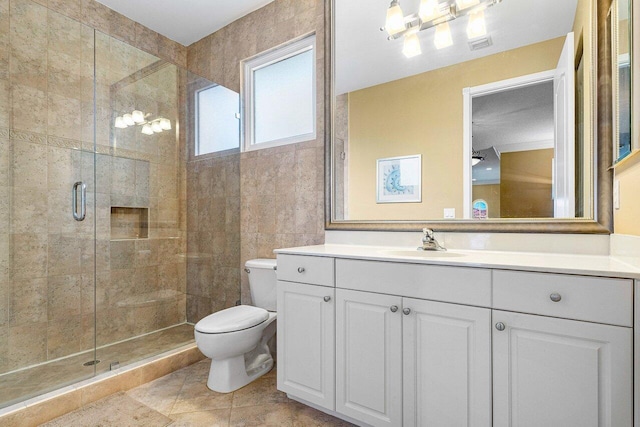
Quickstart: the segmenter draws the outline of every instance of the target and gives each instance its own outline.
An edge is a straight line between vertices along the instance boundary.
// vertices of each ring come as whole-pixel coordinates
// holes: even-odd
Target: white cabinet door
[[[373,426],[400,426],[402,422],[402,339],[401,331],[402,323],[402,314],[401,297],[337,289],[336,294],[336,411]]]
[[[403,401],[403,426],[460,426],[491,427],[491,310],[481,308],[404,298],[403,303]]]
[[[630,328],[499,311],[493,310],[493,318],[494,426],[533,427],[614,427],[632,426],[632,329]]]
[[[277,296],[278,317],[277,322],[277,371],[278,389],[301,399],[330,410],[335,408],[335,316],[334,288],[289,282],[278,281]]]

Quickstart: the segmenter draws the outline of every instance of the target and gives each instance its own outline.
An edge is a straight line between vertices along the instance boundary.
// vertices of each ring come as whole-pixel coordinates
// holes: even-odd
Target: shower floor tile
[[[94,376],[94,366],[85,366],[84,363],[94,360],[93,350],[28,368],[0,375],[0,408],[5,407],[18,402],[77,382]],[[99,374],[110,370],[110,364],[118,361],[121,367],[172,349],[194,342],[193,325],[181,324],[167,329],[97,349],[95,357],[101,361],[95,367],[95,374]]]
[[[48,427],[129,426],[169,426],[173,427],[186,426],[293,426],[297,427],[324,426],[347,427],[351,424],[289,399],[275,388],[276,373],[275,369],[261,378],[235,392],[227,394],[213,392],[206,387],[210,361],[204,360],[128,391],[98,401],[86,408],[80,409],[58,418],[44,425]],[[126,402],[126,409],[120,410],[120,402]],[[146,424],[140,424],[140,420],[145,420]],[[133,404],[128,400],[136,401],[137,405]],[[132,412],[129,408],[138,408]],[[119,418],[114,418],[116,412]]]

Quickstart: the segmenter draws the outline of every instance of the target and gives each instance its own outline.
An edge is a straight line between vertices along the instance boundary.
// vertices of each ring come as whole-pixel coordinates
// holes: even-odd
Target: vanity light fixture
[[[135,125],[135,120],[134,122],[132,114],[125,114],[123,116],[122,115],[124,123],[128,126],[132,126]]]
[[[143,112],[139,110],[134,110],[131,114],[133,120],[135,124],[140,124],[144,122],[145,120],[145,116]]]
[[[473,39],[484,36],[487,33],[485,20],[484,15],[484,10],[479,10],[469,15],[469,22],[467,28],[467,35],[470,40]]]
[[[115,120],[115,122],[114,126],[117,128],[127,128],[128,126],[124,121],[123,117],[122,116],[118,116]]]
[[[385,25],[381,30],[387,31],[389,40],[404,38],[403,52],[408,58],[420,54],[419,44],[417,33],[434,27],[436,28],[434,42],[437,48],[441,49],[452,45],[453,43],[448,21],[469,15],[469,22],[467,28],[467,35],[470,40],[486,35],[487,30],[483,11],[503,0],[420,0],[419,12],[404,16],[398,0],[392,0],[387,11]]]
[[[151,122],[151,127],[153,131],[153,132],[158,133],[162,132],[163,130],[161,126],[159,121],[156,120],[156,121]]]
[[[436,26],[435,36],[434,39],[434,43],[437,49],[442,49],[451,46],[453,42],[450,29],[448,22],[444,22]]]
[[[419,40],[417,34],[417,30],[411,34],[406,35],[404,39],[403,48],[403,54],[408,58],[410,58],[421,54],[421,49]]]
[[[398,0],[392,0],[390,5],[387,11],[386,17],[385,26],[389,35],[394,35],[401,32],[406,30],[406,27],[404,15]]]

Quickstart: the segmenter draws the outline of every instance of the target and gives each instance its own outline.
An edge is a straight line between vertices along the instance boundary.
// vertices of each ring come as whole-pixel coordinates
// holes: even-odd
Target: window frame
[[[241,151],[252,151],[313,140],[317,139],[317,61],[316,34],[313,32],[241,61],[241,95]],[[285,60],[308,51],[312,51],[312,106],[313,128],[312,132],[255,144],[255,134],[254,75],[255,71]]]
[[[217,83],[213,83],[204,86],[193,91],[194,121],[194,133],[193,156],[195,158],[201,158],[204,156],[215,156],[224,155],[228,153],[236,152],[242,148],[242,124],[240,119],[239,128],[239,146],[237,147],[221,150],[213,151],[205,153],[200,153],[200,100],[199,96],[201,92],[218,87],[225,87]],[[241,105],[239,105],[240,113],[241,116]],[[239,99],[239,104],[241,104],[241,99]]]

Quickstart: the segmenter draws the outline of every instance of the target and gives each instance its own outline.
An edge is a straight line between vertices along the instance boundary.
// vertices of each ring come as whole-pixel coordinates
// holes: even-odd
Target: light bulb
[[[146,135],[150,135],[154,134],[154,132],[150,124],[145,124],[142,128],[141,132]]]
[[[480,0],[456,0],[456,3],[458,10],[462,10],[478,5],[480,2]]]
[[[133,121],[137,124],[140,124],[144,122],[144,114],[143,112],[138,110],[135,110],[131,113]]]
[[[405,30],[406,26],[404,20],[404,15],[398,1],[397,0],[393,0],[388,8],[386,17],[385,28],[389,35],[391,36]]]
[[[435,34],[434,43],[437,49],[442,49],[452,45],[453,42],[448,22],[444,22],[444,23],[437,25]]]
[[[439,7],[438,0],[421,0],[419,11],[419,17],[421,21],[425,22],[430,21],[438,17],[439,13]]]
[[[123,119],[124,123],[128,126],[132,126],[136,124],[135,123],[131,114],[125,114],[123,115]]]
[[[165,118],[161,118],[160,121],[160,125],[163,130],[171,130],[172,126],[171,127],[171,122],[170,120]]]
[[[159,122],[160,121],[154,121],[151,123],[151,127],[153,131],[153,132],[158,133],[162,132],[163,130]]]
[[[410,58],[421,54],[421,49],[420,45],[419,40],[416,33],[406,35],[404,38],[403,50],[402,51],[404,55],[408,58]]]
[[[128,127],[124,120],[122,116],[117,116],[119,117],[116,117],[114,125],[117,128],[126,128]]]
[[[469,39],[472,39],[486,35],[486,27],[484,15],[484,11],[480,10],[469,15],[469,22],[467,28],[467,34]]]

